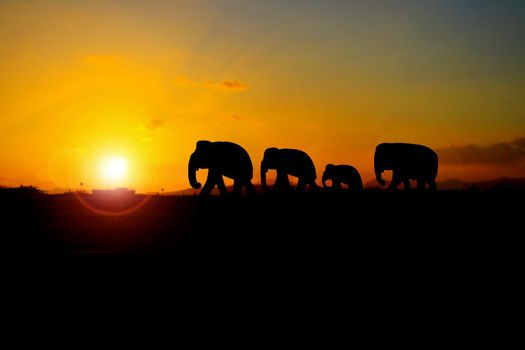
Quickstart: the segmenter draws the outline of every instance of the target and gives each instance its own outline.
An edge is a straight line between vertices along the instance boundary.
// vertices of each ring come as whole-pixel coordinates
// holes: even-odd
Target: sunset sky
[[[468,181],[507,177],[525,177],[525,1],[453,0],[392,1],[388,0],[338,0],[94,1],[0,1],[0,186],[34,185],[45,189],[78,188],[81,181],[86,188],[124,186],[143,191],[176,190],[188,188],[187,162],[197,140],[229,140],[240,144],[248,151],[254,164],[254,182],[259,182],[259,166],[265,147],[302,148],[315,161],[319,180],[326,163],[355,165],[366,182],[373,179],[373,151],[380,142],[410,142],[428,145],[440,153],[439,182],[453,177]],[[104,175],[106,159],[126,160],[126,174],[117,180]]]

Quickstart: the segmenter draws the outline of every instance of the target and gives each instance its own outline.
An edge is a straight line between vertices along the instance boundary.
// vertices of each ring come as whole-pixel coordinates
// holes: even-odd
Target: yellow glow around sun
[[[101,174],[104,180],[114,182],[122,180],[127,171],[128,165],[127,159],[123,157],[111,156],[112,157],[107,157],[102,160],[101,165]]]

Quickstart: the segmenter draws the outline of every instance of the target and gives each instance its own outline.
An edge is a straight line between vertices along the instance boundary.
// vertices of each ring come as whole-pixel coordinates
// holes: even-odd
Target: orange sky
[[[35,185],[45,189],[78,188],[81,181],[88,188],[127,186],[142,191],[176,190],[188,187],[187,161],[198,139],[227,140],[243,144],[253,159],[256,183],[263,150],[271,146],[303,149],[313,157],[320,178],[326,163],[351,164],[358,168],[365,182],[373,178],[373,153],[376,143],[395,141],[421,143],[449,154],[442,161],[438,181],[454,177],[467,181],[505,176],[525,177],[525,147],[515,139],[525,136],[525,15],[524,4],[514,1],[500,1],[496,4],[462,1],[421,2],[353,1],[254,1],[215,1],[45,1],[0,1],[0,185]],[[127,158],[127,174],[117,182],[101,176],[100,163],[110,156]]]

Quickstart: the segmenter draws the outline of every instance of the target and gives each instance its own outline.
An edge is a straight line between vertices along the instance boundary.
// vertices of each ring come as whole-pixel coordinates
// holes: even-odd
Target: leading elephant
[[[289,190],[290,186],[288,175],[290,175],[298,178],[297,191],[304,191],[307,184],[313,190],[317,189],[316,178],[316,170],[312,159],[303,151],[295,149],[280,149],[273,147],[265,150],[263,159],[261,163],[261,184],[264,190],[268,190],[266,182],[266,174],[269,169],[275,169],[277,173],[277,177],[273,188],[274,192],[282,189]]]
[[[324,188],[328,188],[326,182],[331,179],[332,185],[331,189],[337,190],[341,190],[341,184],[345,184],[348,186],[348,190],[358,192],[363,190],[363,186],[361,177],[357,169],[350,165],[340,165],[328,164],[325,169],[322,179],[322,183]]]
[[[410,179],[416,180],[418,189],[424,189],[427,182],[431,190],[435,191],[437,188],[435,180],[438,172],[438,155],[431,149],[422,145],[402,143],[382,143],[376,147],[374,159],[374,163],[376,179],[382,187],[387,183],[382,178],[383,171],[388,170],[393,170],[392,180],[387,189],[393,190],[401,183],[403,183],[406,191],[410,189]]]
[[[224,182],[223,175],[234,180],[233,193],[239,196],[244,185],[248,193],[253,194],[255,190],[251,181],[253,177],[253,168],[251,160],[246,150],[239,145],[231,142],[212,142],[205,140],[197,141],[196,148],[189,159],[188,168],[188,176],[190,184],[194,189],[198,189],[202,186],[196,179],[196,171],[199,169],[209,169],[206,182],[200,193],[201,196],[206,196],[211,192],[215,185],[217,185],[222,195],[226,195],[227,191]]]

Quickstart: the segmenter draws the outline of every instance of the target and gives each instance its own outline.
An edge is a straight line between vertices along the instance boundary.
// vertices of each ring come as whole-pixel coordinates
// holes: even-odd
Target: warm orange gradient
[[[251,154],[256,182],[263,150],[271,146],[303,149],[313,158],[320,178],[326,163],[355,165],[366,182],[373,178],[373,151],[377,143],[395,141],[421,143],[436,149],[473,144],[481,148],[525,136],[525,56],[517,38],[524,33],[519,15],[522,6],[501,1],[497,10],[477,7],[476,19],[447,0],[431,9],[419,4],[396,7],[388,2],[373,6],[357,1],[281,2],[253,2],[225,1],[209,2],[195,1],[99,2],[26,1],[0,3],[0,185],[34,185],[48,190],[85,188],[130,187],[145,193],[188,188],[186,165],[198,139],[227,140],[241,144]],[[510,162],[472,164],[467,161],[441,165],[438,181],[456,177],[468,181],[504,176],[525,177],[525,160],[519,157]],[[100,176],[100,161],[114,155],[127,159],[127,173],[116,182]],[[485,21],[493,21],[496,29],[487,33]]]

